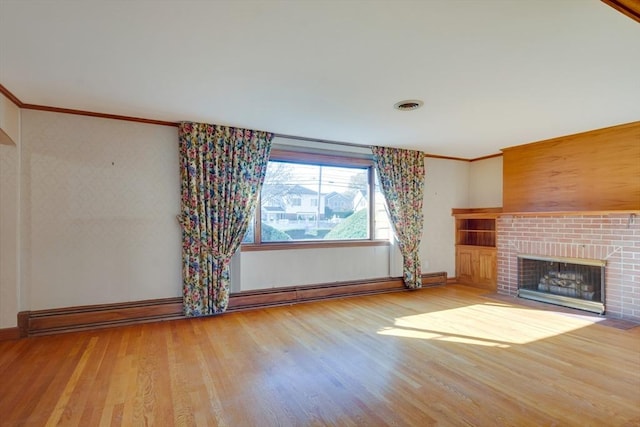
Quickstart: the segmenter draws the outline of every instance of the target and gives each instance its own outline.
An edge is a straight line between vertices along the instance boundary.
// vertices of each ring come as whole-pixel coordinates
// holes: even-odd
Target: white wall
[[[19,284],[18,251],[18,147],[14,145],[6,145],[0,144],[0,329],[17,326],[17,316],[19,304],[19,295],[18,288]]]
[[[3,280],[0,289],[0,327],[14,326],[17,311],[181,296],[180,229],[175,218],[180,208],[180,195],[177,128],[30,110],[22,110],[20,147],[4,146],[0,152],[2,180],[0,185],[2,249],[0,260]],[[399,276],[397,248],[389,247],[364,247],[243,252],[234,260],[233,267],[241,275],[234,283],[234,291]],[[501,195],[501,158],[470,163],[453,160],[427,158],[424,206],[425,224],[420,250],[423,272],[445,271],[452,277],[455,272],[453,207],[499,206]],[[18,224],[19,242],[9,249],[5,234],[16,236],[16,230],[8,230],[6,223]],[[478,194],[470,195],[470,188],[478,188]]]
[[[389,277],[389,247],[381,246],[368,247],[326,248],[241,252],[241,291],[300,285],[306,285],[385,277]]]
[[[17,145],[19,140],[20,122],[20,109],[11,101],[2,94],[0,92],[0,144],[9,145]]]
[[[30,110],[22,110],[22,165],[24,176],[22,187],[22,289],[25,295],[22,309],[36,310],[50,308],[180,296],[181,278],[180,230],[175,217],[180,208],[180,196],[177,128]]]
[[[423,272],[433,272],[446,271],[449,277],[455,277],[455,239],[454,220],[451,214],[451,209],[467,207],[468,199],[469,175],[469,162],[444,159],[426,158],[426,171],[424,209],[424,230],[420,248],[422,268]]]
[[[19,248],[18,244],[19,216],[19,172],[20,122],[20,109],[3,95],[0,93],[0,328],[17,327],[17,314],[19,310]]]
[[[502,175],[503,160],[502,156],[471,162],[469,166],[469,207],[502,207],[502,185],[503,173]]]

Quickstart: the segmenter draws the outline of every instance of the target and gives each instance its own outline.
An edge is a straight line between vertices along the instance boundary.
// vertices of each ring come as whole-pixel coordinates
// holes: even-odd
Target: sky
[[[285,163],[291,171],[291,180],[287,183],[298,184],[313,191],[318,191],[318,181],[321,170],[322,174],[321,193],[329,193],[334,191],[339,193],[343,193],[349,190],[349,185],[351,181],[351,177],[359,173],[366,171],[366,169],[358,169],[339,167],[311,165],[305,165],[289,163]],[[280,162],[270,162],[270,165],[274,163],[284,164]]]

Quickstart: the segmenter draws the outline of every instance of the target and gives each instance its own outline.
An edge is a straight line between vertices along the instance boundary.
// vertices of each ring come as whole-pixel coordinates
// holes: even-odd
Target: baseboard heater
[[[18,326],[21,337],[45,335],[110,327],[179,319],[184,319],[181,297],[130,302],[72,307],[44,310],[19,312],[18,317]],[[301,286],[242,292],[231,294],[227,313],[245,310],[278,306],[337,298],[393,292],[407,291],[400,278],[384,278],[380,279]],[[446,272],[422,274],[423,287],[444,285],[448,282]]]

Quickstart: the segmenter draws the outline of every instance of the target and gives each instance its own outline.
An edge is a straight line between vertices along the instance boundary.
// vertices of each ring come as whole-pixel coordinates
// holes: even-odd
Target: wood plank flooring
[[[173,426],[349,426],[353,425],[446,426],[640,426],[640,327],[624,330],[599,325],[596,318],[563,314],[485,298],[482,290],[456,285],[403,293],[385,294],[227,314],[216,317],[174,321],[0,342],[0,426]]]

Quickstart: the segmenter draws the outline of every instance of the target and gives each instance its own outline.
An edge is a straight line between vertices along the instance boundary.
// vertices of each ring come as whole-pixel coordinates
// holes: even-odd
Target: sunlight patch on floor
[[[556,313],[530,309],[524,310],[519,307],[503,304],[485,303],[465,306],[453,309],[435,311],[396,318],[393,325],[379,329],[377,333],[382,335],[494,347],[507,348],[514,344],[525,344],[560,335],[597,323],[596,321],[561,316]],[[518,319],[505,324],[503,318]]]
[[[428,340],[433,340],[457,343],[478,345],[485,346],[505,348],[509,348],[509,345],[497,342],[479,339],[472,337],[468,337],[449,335],[443,332],[443,333],[430,332],[407,329],[388,327],[389,328],[384,328],[378,331],[378,334],[408,338],[412,338]]]

